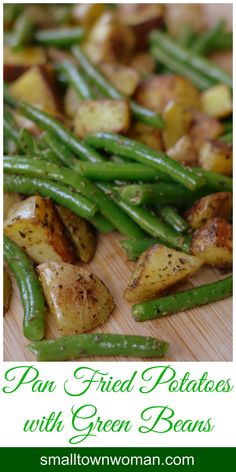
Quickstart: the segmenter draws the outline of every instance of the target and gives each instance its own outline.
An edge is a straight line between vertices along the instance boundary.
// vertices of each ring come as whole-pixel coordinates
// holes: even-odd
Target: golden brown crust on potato
[[[61,222],[51,200],[47,198],[43,198],[39,196],[33,196],[13,206],[10,210],[7,218],[4,222],[4,233],[16,244],[24,250],[35,262],[39,263],[52,260],[57,261],[73,262],[75,259],[74,247]]]
[[[197,109],[200,105],[199,94],[198,90],[188,80],[183,77],[171,74],[166,74],[164,75],[154,76],[148,77],[140,82],[135,94],[135,98],[140,104],[157,112],[162,112],[166,105],[172,100],[176,101],[185,108],[193,108]]]
[[[113,299],[110,293],[102,281],[94,274],[76,266],[63,263],[50,262],[50,263],[41,264],[37,268],[49,308],[51,312],[56,318],[59,330],[64,335],[70,335],[84,332],[90,330],[103,323],[113,311],[114,307]]]
[[[200,258],[206,263],[212,265],[222,268],[230,268],[232,264],[232,225],[225,220],[217,217],[210,220],[203,226],[197,230],[195,232],[192,239],[191,252]]]
[[[221,217],[227,220],[230,220],[232,213],[232,196],[231,192],[219,192],[207,196],[200,199],[196,201],[192,207],[185,212],[185,217],[192,229],[196,229],[202,226],[210,219],[216,217]]]
[[[202,261],[198,258],[166,247],[159,244],[156,244],[147,250],[142,254],[132,275],[129,283],[124,293],[124,298],[130,302],[137,302],[153,298],[159,293],[162,292],[169,287],[190,276],[202,265]]]

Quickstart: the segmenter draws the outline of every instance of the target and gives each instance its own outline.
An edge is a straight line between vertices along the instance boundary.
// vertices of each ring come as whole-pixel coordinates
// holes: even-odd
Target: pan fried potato
[[[85,3],[81,4],[74,4],[72,7],[71,15],[74,22],[83,26],[86,28],[91,28],[91,27],[94,23],[101,15],[104,11],[104,4],[98,3],[93,4],[93,3]]]
[[[105,131],[121,133],[127,132],[130,124],[130,112],[128,102],[125,100],[112,100],[103,99],[99,100],[90,100],[82,101],[74,118],[74,129],[75,133],[78,137],[82,138],[89,133],[100,131]]]
[[[5,194],[4,192],[4,219],[7,217],[8,213],[12,206],[21,201],[22,201],[22,196],[18,193],[10,193],[6,192]]]
[[[190,137],[188,135],[184,135],[170,148],[167,151],[168,156],[177,161],[186,164],[184,165],[192,166],[197,164],[198,156],[197,157],[197,152],[191,141]]]
[[[96,238],[94,230],[92,226],[85,220],[81,218],[74,213],[68,209],[58,205],[56,208],[59,214],[60,218],[69,234],[75,246],[76,251],[78,257],[82,262],[87,263],[92,259],[95,253],[96,247]]]
[[[51,114],[56,114],[58,111],[56,96],[50,80],[49,74],[43,69],[38,67],[33,67],[27,71],[19,78],[10,85],[10,93],[16,100],[23,101],[30,104],[38,107],[42,110],[47,112]]]
[[[222,124],[216,119],[207,115],[196,110],[191,110],[192,116],[193,116],[193,120],[190,131],[189,135],[193,144],[197,150],[208,140],[214,139],[220,136],[224,132],[224,128]]]
[[[11,280],[9,275],[7,271],[4,266],[3,279],[3,304],[4,314],[8,311],[10,303],[12,293],[12,289]]]
[[[201,97],[202,108],[203,112],[212,117],[217,118],[222,118],[227,116],[232,113],[233,107],[231,94],[230,90],[226,85],[222,84],[218,84],[202,92]]]
[[[200,148],[199,153],[199,162],[202,168],[218,173],[223,174],[227,176],[232,176],[233,159],[232,152],[232,147],[230,144],[219,141],[213,140],[207,142]]]
[[[159,151],[163,150],[163,144],[162,135],[160,130],[152,127],[143,123],[138,122],[134,122],[136,123],[132,124],[128,134],[130,138],[137,140],[143,143],[153,149]]]
[[[199,228],[205,224],[209,220],[215,217],[225,218],[226,220],[230,220],[232,213],[232,192],[219,192],[204,197],[195,202],[193,206],[185,212],[185,217],[189,224],[191,228],[195,229]]]
[[[130,66],[136,70],[140,75],[142,77],[144,77],[153,73],[154,73],[156,65],[155,62],[154,58],[149,53],[145,52],[141,52],[134,55],[130,62]]]
[[[4,222],[4,232],[10,239],[27,253],[35,262],[40,263],[50,261],[59,261],[72,262],[75,260],[74,249],[71,241],[67,235],[51,200],[37,196],[33,196],[13,206],[10,210],[7,218]]]
[[[190,112],[176,101],[169,101],[163,111],[163,118],[165,123],[165,127],[163,133],[163,139],[166,150],[167,149],[172,146],[174,146],[179,139],[188,132],[192,119]]]
[[[39,66],[45,64],[47,60],[46,52],[45,49],[36,46],[32,47],[26,47],[21,50],[15,50],[8,46],[4,46],[4,80],[7,82],[11,82],[15,80],[21,76],[26,70],[33,66]]]
[[[216,217],[210,220],[203,226],[194,232],[191,248],[191,252],[198,257],[201,258],[204,263],[222,268],[230,268],[232,264],[232,225],[230,224],[224,219]]]
[[[190,26],[193,31],[197,33],[201,32],[205,25],[203,8],[201,4],[193,4],[181,3],[176,4],[172,3],[170,4],[166,4],[166,9],[165,20],[167,27],[169,33],[174,36],[179,36],[182,31],[184,26]]]
[[[135,99],[142,105],[153,110],[161,113],[169,102],[173,100],[178,102],[183,108],[193,108],[198,109],[200,105],[200,95],[197,89],[186,79],[180,76],[169,74],[154,76],[148,77],[140,82],[135,94]]]
[[[132,96],[138,85],[140,77],[138,72],[133,68],[126,66],[118,64],[110,63],[101,64],[100,68],[102,72],[108,79],[116,88],[119,92],[127,96]]]
[[[65,94],[64,99],[64,110],[66,114],[69,118],[74,118],[77,112],[81,102],[81,100],[76,92],[72,87],[68,87]]]
[[[115,62],[128,63],[135,46],[135,38],[133,33],[130,28],[119,20],[115,13],[111,12],[106,12],[101,16],[100,16],[88,33],[83,46],[85,52],[89,58],[93,63],[110,62]]]
[[[102,281],[94,274],[76,266],[68,264],[55,262],[40,264],[37,268],[49,309],[56,319],[59,330],[63,335],[69,335],[86,332],[105,322],[114,309],[114,304],[112,296]]]
[[[143,49],[148,46],[148,36],[151,30],[159,27],[163,25],[163,21],[165,8],[163,4],[147,4],[143,3],[139,4],[135,3],[128,4],[122,3],[124,4],[118,4],[118,14],[122,22],[130,27],[135,35],[137,46],[139,49]]]
[[[139,259],[136,268],[131,277],[131,279],[124,293],[124,298],[130,302],[139,302],[153,298],[161,292],[180,281],[190,276],[202,265],[202,261],[197,257],[180,252],[166,247],[159,244],[156,244],[144,252]]]

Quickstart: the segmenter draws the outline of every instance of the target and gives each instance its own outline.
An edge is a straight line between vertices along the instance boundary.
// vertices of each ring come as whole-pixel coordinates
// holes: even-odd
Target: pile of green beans
[[[127,98],[122,95],[103,75],[88,59],[79,46],[76,45],[72,47],[72,52],[74,56],[78,61],[81,68],[88,79],[90,80],[91,84],[96,86],[97,88],[105,97],[117,100]],[[163,128],[164,124],[163,120],[159,114],[138,104],[138,103],[130,99],[130,108],[133,115],[135,119],[151,126],[159,128]],[[76,80],[74,80],[73,87],[78,89]]]
[[[52,187],[51,195],[54,200],[58,198],[53,189],[55,190],[55,185],[52,181],[63,183],[64,195],[67,194],[68,199],[70,195],[74,196],[71,202],[65,202],[73,207],[73,200],[77,194],[72,193],[66,190],[68,186],[81,193],[82,197],[79,194],[76,198],[80,199],[86,197],[92,201],[100,211],[104,217],[110,221],[114,227],[120,231],[124,235],[135,238],[143,237],[143,233],[140,228],[117,207],[102,191],[88,180],[67,168],[57,166],[48,162],[45,162],[39,159],[30,159],[19,157],[4,156],[4,172],[12,174],[19,174],[23,176],[28,176],[35,179],[46,177],[48,182],[51,181]],[[94,213],[87,216],[88,218],[94,217]],[[42,192],[41,187],[38,192]]]
[[[156,31],[150,35],[151,48],[151,52],[155,58],[168,67],[168,60],[170,63],[170,69],[175,72],[187,77],[190,78],[199,89],[203,90],[217,83],[223,83],[232,89],[232,78],[220,68],[212,62],[197,54],[193,51],[178,44],[164,33]]]
[[[33,341],[37,341],[42,339],[44,335],[44,320],[46,312],[46,307],[43,295],[39,281],[28,256],[6,236],[4,236],[4,259],[13,273],[20,291],[21,300],[24,308],[23,331],[25,337]]]
[[[126,158],[132,159],[155,168],[162,173],[182,184],[185,187],[191,190],[194,190],[205,185],[205,178],[195,173],[190,169],[176,161],[175,161],[161,151],[156,151],[141,143],[121,135],[110,133],[98,132],[87,136],[84,141],[89,145],[98,149],[102,149],[108,152],[116,154]]]
[[[143,207],[135,206],[127,202],[121,198],[119,194],[111,185],[107,184],[100,183],[99,187],[111,196],[112,199],[123,209],[125,213],[141,227],[146,233],[163,241],[163,243],[169,246],[188,252],[189,250],[189,241],[185,241],[184,237],[177,232],[172,228],[156,216],[151,213]]]

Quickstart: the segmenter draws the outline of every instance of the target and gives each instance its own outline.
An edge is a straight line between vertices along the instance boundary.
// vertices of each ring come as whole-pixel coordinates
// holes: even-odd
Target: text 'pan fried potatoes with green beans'
[[[23,311],[22,334],[29,354],[40,361],[64,361],[96,356],[116,356],[148,359],[168,356],[170,338],[166,324],[161,324],[163,317],[192,309],[201,318],[200,306],[216,302],[232,295],[232,181],[232,75],[213,58],[219,52],[229,54],[232,50],[232,33],[223,17],[210,27],[205,23],[204,4],[153,4],[4,4],[4,157],[4,320],[11,318],[11,306],[18,286]],[[118,266],[115,270],[112,261],[118,255],[129,273],[129,281]],[[129,333],[119,305],[134,304],[129,309]],[[206,284],[206,266],[213,267],[213,278]],[[191,278],[194,273],[205,282],[197,285]],[[106,246],[113,247],[108,255]]]

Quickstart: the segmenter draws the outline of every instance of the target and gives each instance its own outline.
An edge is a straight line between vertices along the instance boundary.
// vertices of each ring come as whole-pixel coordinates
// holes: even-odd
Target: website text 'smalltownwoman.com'
[[[75,453],[70,453],[72,454],[61,456],[53,455],[47,456],[45,455],[40,457],[40,465],[43,466],[88,466],[158,466],[195,466],[195,461],[193,456],[177,456],[179,455],[172,456],[168,455],[164,457],[158,456],[140,456],[136,455],[132,456],[120,455],[112,456],[106,455],[100,456],[102,455],[95,456],[83,455]]]

